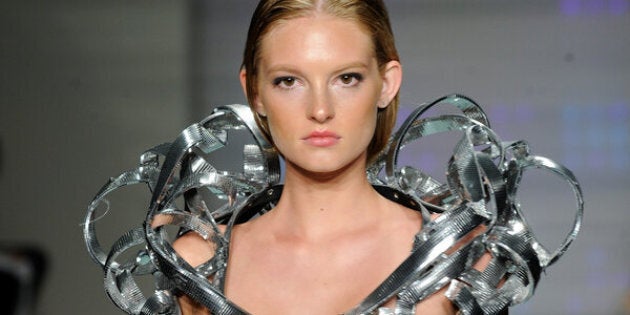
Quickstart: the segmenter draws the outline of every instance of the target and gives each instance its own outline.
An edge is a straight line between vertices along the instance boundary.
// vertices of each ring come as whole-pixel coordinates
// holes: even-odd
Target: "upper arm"
[[[212,240],[206,239],[194,231],[190,231],[180,236],[173,242],[172,246],[179,256],[181,257],[189,264],[193,267],[196,267],[206,262],[214,257],[216,245]],[[224,234],[227,227],[224,225],[218,225],[219,233]]]
[[[215,248],[214,244],[210,241],[206,240],[198,234],[194,232],[188,232],[175,240],[172,245],[177,254],[182,257],[185,261],[193,267],[196,267],[204,263],[213,257]]]
[[[206,240],[198,234],[191,231],[179,237],[173,242],[172,246],[179,256],[180,256],[189,264],[193,267],[196,267],[208,261],[214,256],[215,246],[210,240]],[[210,311],[186,295],[178,296],[178,300],[182,315],[210,315]]]

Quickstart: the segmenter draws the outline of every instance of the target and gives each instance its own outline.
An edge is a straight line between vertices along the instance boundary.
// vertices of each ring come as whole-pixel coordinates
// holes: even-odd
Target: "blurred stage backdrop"
[[[206,116],[215,105],[245,103],[237,77],[249,17],[255,1],[79,0],[35,1],[10,1],[3,3],[0,18],[0,258],[0,272],[20,269],[23,275],[16,279],[34,306],[33,314],[119,314],[103,292],[100,269],[90,261],[83,243],[80,225],[89,201],[107,179],[135,166],[142,151],[156,144],[171,141],[185,126]],[[418,104],[455,92],[469,96],[485,107],[493,127],[504,140],[528,139],[534,152],[555,160],[573,169],[585,192],[586,211],[583,229],[572,249],[545,273],[533,299],[513,310],[512,314],[630,314],[630,215],[626,200],[630,184],[630,0],[501,1],[497,0],[387,0],[404,68],[401,116],[407,115]],[[521,189],[522,206],[535,230],[550,247],[557,246],[572,222],[574,205],[568,186],[553,176],[534,171],[527,173]],[[112,204],[112,213],[99,224],[101,238],[106,245],[143,219],[149,192],[143,187],[126,192]],[[399,162],[419,166],[439,177],[453,144],[445,139],[430,139],[405,151]],[[2,292],[7,293],[9,282],[2,280]]]

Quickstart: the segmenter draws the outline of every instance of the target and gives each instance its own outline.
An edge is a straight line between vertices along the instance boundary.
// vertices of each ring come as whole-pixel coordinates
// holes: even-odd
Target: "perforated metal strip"
[[[479,106],[467,97],[453,94],[421,106],[411,114],[391,139],[386,150],[368,170],[367,177],[373,184],[390,186],[377,190],[398,202],[422,212],[423,228],[416,236],[415,244],[408,258],[362,302],[345,314],[414,314],[415,304],[447,286],[446,296],[458,306],[463,314],[494,314],[511,305],[521,303],[531,297],[544,269],[558,260],[575,238],[580,228],[583,212],[582,193],[576,179],[568,169],[548,159],[533,155],[524,141],[502,142],[489,127],[488,119]],[[186,294],[216,315],[247,314],[244,310],[227,299],[222,293],[232,226],[272,208],[281,191],[280,187],[266,188],[277,183],[280,171],[278,156],[256,127],[251,111],[247,106],[230,105],[219,108],[204,120],[185,129],[173,143],[158,146],[142,154],[140,166],[107,182],[89,205],[84,225],[84,237],[89,254],[104,270],[106,292],[118,307],[129,314],[176,314],[180,313],[175,294]],[[532,168],[547,170],[567,181],[575,194],[577,208],[573,227],[558,249],[548,251],[531,231],[516,200],[517,191],[524,171]],[[147,184],[153,193],[143,227],[130,230],[117,240],[108,251],[103,250],[96,236],[97,211],[105,207],[109,210],[107,195],[121,188],[141,183]],[[398,156],[406,145],[431,135],[449,131],[460,131],[463,137],[456,145],[446,170],[447,182],[441,183],[418,168],[397,166]],[[189,265],[172,249],[168,226],[197,234],[215,247],[214,257],[196,268]],[[242,173],[217,169],[206,157],[228,145],[230,130],[249,130],[254,142],[244,146],[244,164]],[[142,292],[135,278],[143,275],[157,278],[154,292]],[[209,207],[199,193],[202,188],[226,202],[219,207]],[[460,111],[461,115],[447,114],[431,117],[422,117],[430,110],[452,107]],[[492,256],[489,264],[482,272],[472,268],[483,254]],[[133,259],[121,262],[121,254],[140,247]],[[398,300],[394,310],[382,309],[382,304],[392,298]],[[224,233],[218,227],[217,221],[228,225]],[[429,212],[443,213],[433,221]],[[434,204],[424,202],[425,197]]]

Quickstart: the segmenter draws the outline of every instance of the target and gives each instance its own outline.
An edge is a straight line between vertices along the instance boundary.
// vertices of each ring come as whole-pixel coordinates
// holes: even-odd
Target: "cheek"
[[[349,113],[346,119],[348,127],[348,131],[354,133],[356,141],[361,141],[360,146],[367,146],[372,139],[376,129],[377,113],[376,106],[371,106],[369,107],[355,110]]]
[[[371,115],[370,115],[368,120],[366,120],[366,125],[369,125],[369,140],[371,141],[376,131],[377,119],[377,114],[375,110]]]
[[[291,118],[291,114],[284,110],[283,113],[277,113],[273,110],[267,111],[268,130],[276,146],[280,149],[283,147],[285,141],[295,133],[296,129],[293,124],[296,120],[295,118]]]
[[[272,91],[268,91],[261,95],[261,102],[267,118],[270,132],[274,130],[280,136],[287,136],[281,132],[289,132],[294,130],[304,118],[304,109],[301,105],[304,101],[303,93],[294,92],[292,93],[275,93]]]
[[[275,115],[267,113],[267,123],[269,132],[273,138],[275,143],[276,142],[278,142],[276,140],[278,132],[278,128],[279,124],[278,123],[275,119]]]

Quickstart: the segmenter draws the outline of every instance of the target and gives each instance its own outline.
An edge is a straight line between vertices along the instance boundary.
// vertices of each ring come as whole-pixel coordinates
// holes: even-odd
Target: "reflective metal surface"
[[[583,214],[582,194],[578,182],[569,170],[547,158],[532,155],[525,141],[504,142],[490,129],[488,119],[479,106],[465,96],[451,95],[419,107],[411,114],[391,139],[388,147],[368,169],[367,176],[381,194],[423,214],[423,229],[417,233],[413,250],[407,259],[361,303],[344,314],[414,314],[416,303],[447,286],[446,296],[458,306],[462,314],[493,314],[531,297],[544,269],[557,261],[567,249],[579,231]],[[208,118],[185,129],[173,143],[158,146],[144,153],[137,168],[112,179],[99,191],[89,207],[84,226],[84,237],[90,256],[105,272],[105,290],[117,307],[130,314],[176,314],[180,313],[174,294],[186,294],[216,314],[246,314],[245,310],[226,299],[223,289],[232,226],[272,209],[281,194],[279,161],[278,155],[256,127],[251,111],[243,104],[217,108]],[[575,194],[577,210],[572,228],[558,249],[548,250],[533,234],[518,204],[517,193],[523,173],[532,167],[545,170],[566,180]],[[140,183],[150,186],[152,197],[145,221],[119,238],[109,250],[104,250],[98,242],[95,225],[98,209],[109,206],[106,196],[119,188]],[[418,168],[397,166],[399,152],[408,144],[431,135],[448,131],[461,131],[462,137],[456,145],[446,170],[447,182],[441,183]],[[216,249],[213,258],[196,268],[191,267],[173,250],[167,226],[175,226],[186,232],[197,233]],[[230,130],[249,130],[253,141],[244,147],[243,172],[218,171],[207,157],[229,144]],[[146,298],[135,279],[141,276],[155,277],[155,291]],[[425,117],[427,111],[439,107],[453,107],[462,113]],[[484,253],[493,256],[483,272],[472,267]],[[203,197],[206,193],[225,201],[220,207],[210,206]],[[139,246],[145,246],[131,260],[121,260],[121,254]],[[396,296],[396,309],[384,309],[381,305]],[[442,213],[434,221],[431,212]],[[226,225],[225,232],[218,228],[221,223]]]

